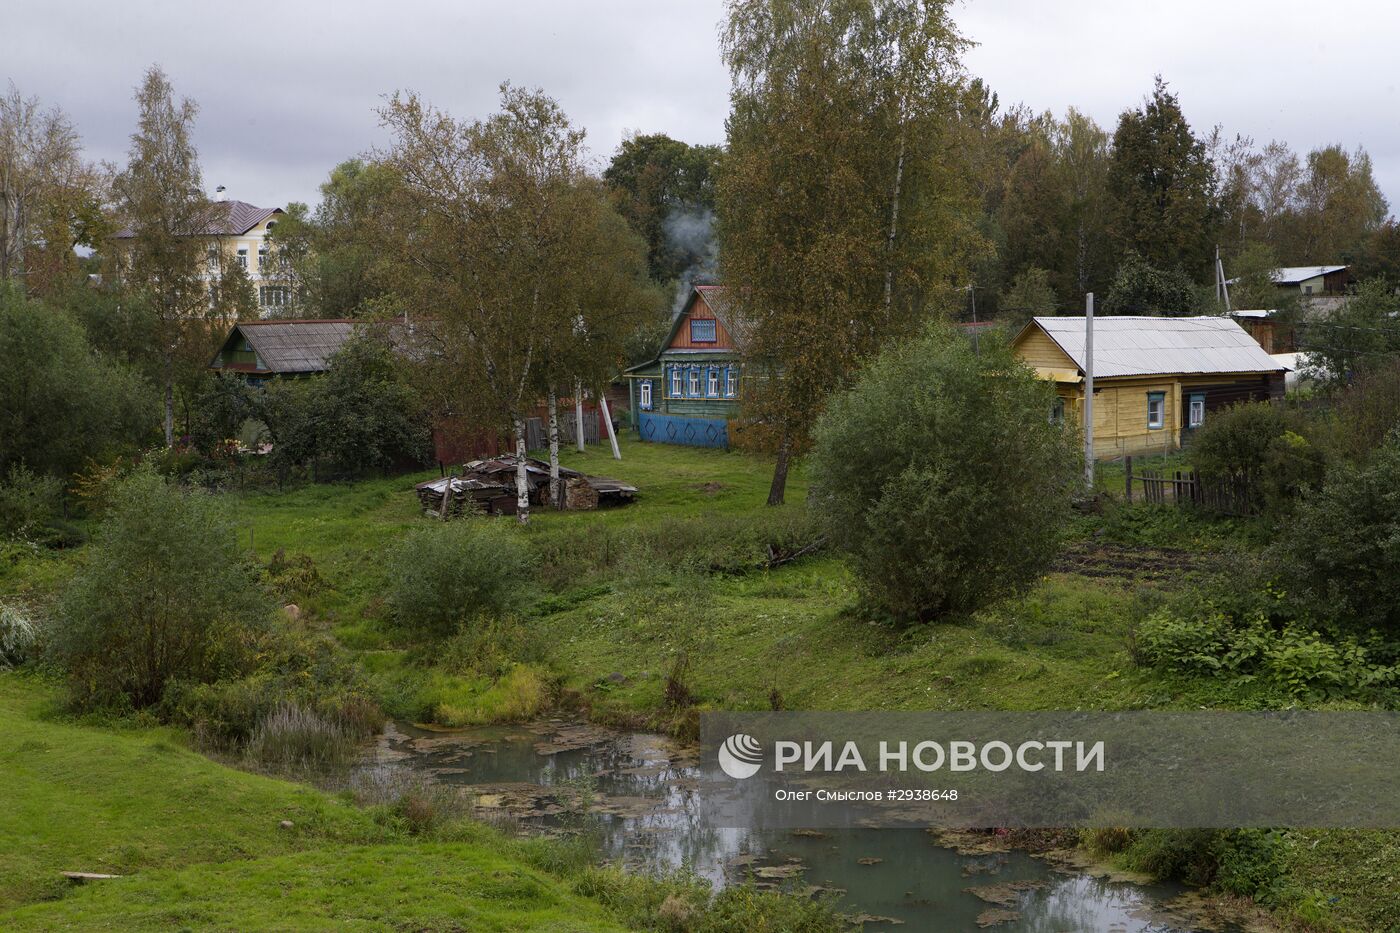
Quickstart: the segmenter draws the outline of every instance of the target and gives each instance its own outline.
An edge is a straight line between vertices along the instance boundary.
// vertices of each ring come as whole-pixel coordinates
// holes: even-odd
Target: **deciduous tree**
[[[722,47],[733,81],[727,143],[718,192],[722,269],[747,361],[744,438],[778,454],[768,503],[783,501],[789,458],[807,445],[809,429],[828,396],[891,336],[909,332],[930,306],[931,298],[967,268],[977,206],[954,140],[953,119],[961,78],[959,54],[966,43],[954,28],[945,3],[932,0],[730,0]]]
[[[167,446],[174,443],[175,388],[182,367],[204,367],[212,350],[211,303],[202,273],[207,265],[208,238],[202,235],[211,223],[211,205],[203,193],[198,156],[191,137],[197,106],[187,98],[176,103],[171,83],[158,66],[150,67],[135,95],[140,112],[137,131],[132,135],[128,165],[115,180],[119,209],[132,234],[128,247],[119,255],[119,273],[126,289],[139,298],[154,316],[156,347],[165,406],[164,430]]]

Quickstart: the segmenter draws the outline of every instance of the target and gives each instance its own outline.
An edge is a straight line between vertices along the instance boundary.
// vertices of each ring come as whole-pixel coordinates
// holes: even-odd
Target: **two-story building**
[[[206,263],[202,276],[212,285],[230,266],[237,265],[246,272],[256,293],[261,316],[266,317],[288,306],[291,300],[290,286],[273,250],[268,236],[284,212],[283,208],[262,208],[239,200],[223,200],[220,188],[219,199],[211,202],[207,223],[190,235],[207,240]],[[115,234],[116,249],[120,252],[135,235],[131,229],[122,229]]]
[[[696,285],[654,359],[626,370],[633,424],[643,441],[713,447],[728,447],[728,422],[737,411],[741,392],[741,351],[743,334],[732,314],[724,286]]]

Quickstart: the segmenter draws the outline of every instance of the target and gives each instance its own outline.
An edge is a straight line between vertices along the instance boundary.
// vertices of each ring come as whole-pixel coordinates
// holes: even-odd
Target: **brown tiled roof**
[[[269,217],[285,212],[280,208],[261,208],[240,200],[212,202],[205,226],[194,234],[202,236],[233,236],[242,235]],[[135,234],[132,229],[126,227],[115,234],[116,238],[132,238]]]

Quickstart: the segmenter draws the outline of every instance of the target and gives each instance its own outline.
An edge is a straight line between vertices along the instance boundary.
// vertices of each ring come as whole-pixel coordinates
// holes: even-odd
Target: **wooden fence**
[[[1237,479],[1222,480],[1202,478],[1196,470],[1167,472],[1160,470],[1134,470],[1132,457],[1125,458],[1125,488],[1127,500],[1132,503],[1136,492],[1144,502],[1198,507],[1222,514],[1238,516],[1250,516],[1257,512],[1257,504],[1247,483]]]

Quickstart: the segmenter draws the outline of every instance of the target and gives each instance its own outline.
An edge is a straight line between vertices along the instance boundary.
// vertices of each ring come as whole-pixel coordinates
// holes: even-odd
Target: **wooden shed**
[[[1187,442],[1216,409],[1241,401],[1282,399],[1287,366],[1269,356],[1237,322],[1227,317],[1163,317],[1107,316],[1094,319],[1094,456],[1101,459],[1172,450]],[[1082,424],[1086,319],[1082,317],[1036,317],[1026,324],[1012,343],[1016,354],[1043,378],[1055,382],[1057,398],[1051,419]]]

